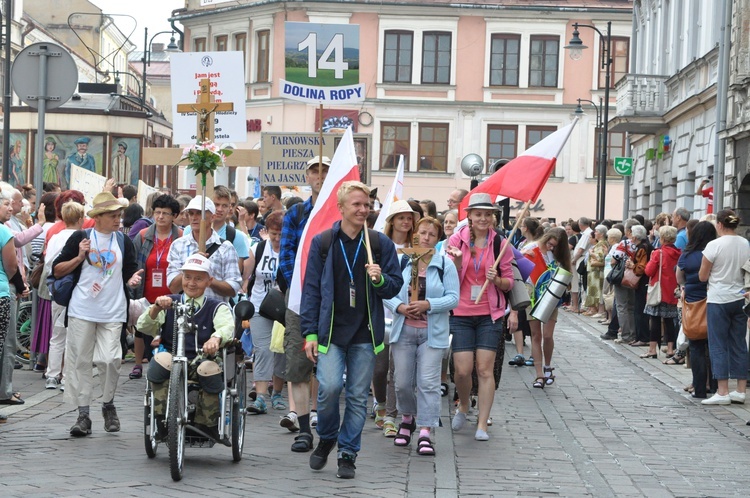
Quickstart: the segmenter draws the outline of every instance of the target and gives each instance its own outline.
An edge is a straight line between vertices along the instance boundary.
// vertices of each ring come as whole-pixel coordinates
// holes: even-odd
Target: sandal
[[[667,365],[679,365],[684,364],[686,360],[685,356],[676,354],[669,358],[665,361],[663,363]]]
[[[534,366],[534,361],[533,357],[529,357],[525,362],[525,365],[528,366]]]
[[[418,443],[417,454],[423,456],[435,456],[435,451],[431,441],[429,437],[422,436],[418,439]]]
[[[545,374],[546,382],[547,385],[552,385],[555,381],[555,375],[551,372],[555,371],[553,367],[544,367],[543,369]]]
[[[443,382],[440,387],[441,397],[444,397],[448,395],[449,390],[449,386],[447,383]]]
[[[378,404],[374,410],[375,416],[375,424],[378,429],[382,429],[384,425],[386,412],[385,406]]]
[[[129,379],[138,379],[142,378],[142,367],[141,365],[137,365],[135,366],[134,366],[130,374],[129,375]]]
[[[0,404],[9,405],[20,405],[25,404],[25,401],[18,396],[15,392],[10,398],[6,399],[2,399],[0,400]]]
[[[513,359],[509,361],[509,365],[516,366],[523,366],[526,364],[526,360],[522,354],[517,354]]]
[[[399,425],[399,428],[394,440],[394,446],[408,446],[410,443],[412,434],[416,428],[416,422],[413,418],[412,421],[409,425],[403,422]]]
[[[398,432],[395,423],[392,419],[385,419],[383,426],[383,433],[384,437],[391,438],[395,438]]]
[[[307,452],[313,449],[313,437],[311,433],[300,432],[295,438],[295,440],[291,447],[291,451],[296,452]]]
[[[546,382],[546,378],[544,377],[538,377],[534,380],[533,385],[533,387],[536,388],[544,389]]]

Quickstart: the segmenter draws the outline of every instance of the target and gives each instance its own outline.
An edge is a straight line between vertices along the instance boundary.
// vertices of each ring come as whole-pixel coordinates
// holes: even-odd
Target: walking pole
[[[368,264],[370,265],[374,264],[373,259],[371,248],[369,233],[369,229],[366,225],[364,228],[364,234],[366,250],[368,260]],[[373,280],[374,284],[376,281],[374,278]]]

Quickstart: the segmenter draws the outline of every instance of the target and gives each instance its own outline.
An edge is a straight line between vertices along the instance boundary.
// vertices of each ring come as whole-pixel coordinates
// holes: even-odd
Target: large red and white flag
[[[404,166],[404,158],[402,154],[400,157],[395,177],[393,182],[381,207],[379,215],[374,225],[373,229],[380,232],[384,231],[387,216],[391,206],[394,202],[403,198]]]
[[[288,305],[295,313],[299,313],[302,290],[311,242],[314,236],[331,227],[337,221],[342,218],[338,207],[337,192],[342,183],[346,181],[360,181],[359,172],[352,131],[349,127],[344,134],[335,152],[326,178],[302,234],[295,260],[294,272],[290,290]]]
[[[527,201],[536,202],[540,194],[555,166],[557,157],[566,143],[578,120],[577,117],[571,124],[559,129],[534,145],[504,166],[471,191],[463,200],[460,205],[460,218],[466,218],[465,209],[468,204],[470,195],[476,193],[488,193],[494,198],[498,196],[508,197],[525,202]]]

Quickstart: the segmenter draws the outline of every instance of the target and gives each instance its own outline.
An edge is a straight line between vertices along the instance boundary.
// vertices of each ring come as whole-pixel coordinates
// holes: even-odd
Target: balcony
[[[625,132],[650,135],[655,134],[667,127],[663,118],[668,108],[668,96],[666,82],[669,76],[655,75],[628,74],[616,84],[617,98],[617,116],[610,121],[610,131]]]

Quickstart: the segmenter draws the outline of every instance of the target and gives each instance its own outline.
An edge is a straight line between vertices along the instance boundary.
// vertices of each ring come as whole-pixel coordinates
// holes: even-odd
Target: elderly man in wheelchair
[[[159,439],[163,440],[168,436],[165,420],[170,376],[172,372],[173,354],[178,355],[174,303],[179,302],[191,305],[191,315],[187,319],[190,326],[184,336],[184,355],[187,359],[188,405],[195,405],[195,411],[192,426],[212,439],[228,444],[221,440],[218,428],[221,411],[220,395],[225,389],[223,368],[234,369],[236,365],[223,365],[222,355],[216,353],[234,340],[235,326],[232,312],[227,304],[222,301],[204,296],[205,291],[213,281],[208,259],[198,254],[189,257],[181,270],[183,275],[182,282],[184,295],[161,296],[138,318],[137,329],[146,334],[156,336],[151,346],[160,347],[148,366],[147,380],[151,383],[154,403],[154,412]]]

